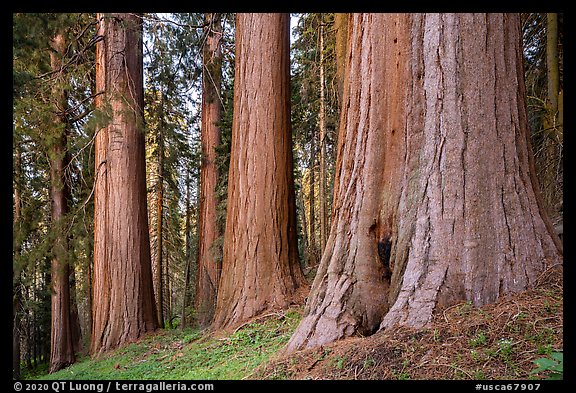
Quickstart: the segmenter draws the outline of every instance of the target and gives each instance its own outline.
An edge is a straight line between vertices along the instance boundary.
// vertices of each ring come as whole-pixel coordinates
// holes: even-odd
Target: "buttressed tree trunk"
[[[239,13],[236,17],[236,56],[234,96],[234,110],[225,235],[221,278],[213,327],[217,329],[233,327],[270,309],[286,307],[304,297],[299,289],[305,288],[305,279],[299,266],[296,233],[296,219],[291,138],[289,80],[289,14],[253,14]]]
[[[50,162],[50,176],[51,216],[55,231],[51,267],[51,281],[52,285],[51,302],[51,329],[50,352],[50,373],[57,371],[75,362],[71,312],[70,289],[70,266],[68,262],[68,240],[63,224],[68,210],[69,188],[65,178],[65,169],[68,160],[67,147],[67,122],[65,113],[66,105],[66,96],[63,87],[57,85],[62,82],[61,59],[65,52],[66,46],[63,34],[59,33],[51,40],[52,51],[49,56],[52,70],[59,76],[53,89],[54,109],[55,111],[51,145],[49,150]]]
[[[305,310],[305,316],[286,347],[291,350],[322,344],[358,333],[369,334],[379,329],[399,325],[423,327],[431,320],[433,312],[461,301],[470,301],[477,306],[492,302],[504,295],[528,289],[546,268],[563,261],[559,243],[543,210],[535,177],[526,115],[519,14],[422,14],[353,15],[345,91],[345,111],[342,116],[335,184],[335,215],[329,240]]]
[[[96,45],[96,89],[104,94],[97,97],[96,106],[110,115],[109,121],[105,127],[99,130],[95,142],[96,158],[94,272],[93,295],[93,320],[91,354],[97,354],[134,340],[158,327],[152,281],[148,218],[147,213],[145,174],[145,158],[143,124],[142,27],[140,16],[133,14],[98,15],[100,25],[97,33],[105,38]]]
[[[206,328],[211,322],[214,314],[218,284],[220,276],[220,268],[212,250],[213,243],[220,235],[216,214],[218,202],[217,194],[218,170],[216,163],[216,149],[220,143],[220,126],[222,108],[220,97],[222,73],[222,53],[220,47],[220,41],[222,36],[220,14],[206,14],[207,34],[203,50],[202,105],[201,137],[202,141],[202,161],[200,170],[201,176],[199,228],[198,263],[196,293],[195,299],[199,325]]]

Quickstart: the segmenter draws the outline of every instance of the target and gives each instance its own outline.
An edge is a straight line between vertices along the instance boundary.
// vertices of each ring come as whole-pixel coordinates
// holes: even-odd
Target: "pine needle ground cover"
[[[498,302],[478,308],[468,303],[460,303],[436,313],[430,327],[423,329],[400,328],[378,333],[368,338],[354,337],[322,347],[301,351],[288,357],[276,358],[255,372],[256,378],[285,379],[405,379],[450,380],[454,379],[485,380],[561,379],[563,370],[563,286],[562,267],[558,265],[550,268],[540,276],[538,285],[534,289],[512,296],[501,298]]]

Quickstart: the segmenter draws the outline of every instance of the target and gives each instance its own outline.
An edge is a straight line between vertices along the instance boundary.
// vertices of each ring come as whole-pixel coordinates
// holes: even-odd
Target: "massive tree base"
[[[364,335],[399,325],[421,327],[429,323],[434,311],[466,300],[478,306],[496,301],[499,297],[533,288],[540,275],[549,267],[562,262],[561,246],[543,209],[533,166],[526,113],[519,14],[377,14],[356,14],[352,17],[344,106],[340,128],[335,195],[335,214],[329,240],[306,307],[304,319],[287,345],[288,351],[314,346],[356,334]]]
[[[380,331],[369,337],[355,337],[277,357],[258,370],[251,378],[258,379],[275,379],[280,372],[284,378],[296,380],[317,379],[358,380],[388,380],[403,379],[420,380],[485,379],[494,380],[544,378],[547,373],[533,374],[535,360],[542,357],[537,350],[548,346],[555,349],[563,348],[563,270],[561,264],[547,270],[537,282],[535,288],[499,299],[478,309],[467,302],[461,302],[441,311],[437,310],[427,327],[419,329],[403,326]],[[498,356],[487,356],[492,350]]]

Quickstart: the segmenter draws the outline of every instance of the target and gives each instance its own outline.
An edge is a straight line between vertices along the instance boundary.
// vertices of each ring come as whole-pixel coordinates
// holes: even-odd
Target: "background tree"
[[[226,223],[228,182],[228,176],[230,164],[234,89],[235,49],[235,14],[227,13],[220,14],[221,30],[221,35],[219,43],[222,57],[220,93],[218,97],[221,105],[221,117],[218,123],[219,133],[219,144],[214,148],[215,152],[214,159],[218,175],[214,190],[217,202],[215,219],[218,236],[212,242],[208,252],[213,259],[216,267],[221,271],[224,242],[224,230]],[[199,224],[197,231],[200,236],[200,229]]]
[[[89,160],[90,133],[89,118],[93,108],[93,93],[92,88],[95,32],[92,14],[14,14],[14,53],[13,69],[14,91],[13,95],[14,121],[13,140],[18,147],[15,153],[15,204],[18,208],[19,223],[15,226],[14,237],[15,250],[13,266],[18,299],[17,314],[19,325],[21,356],[28,368],[35,367],[53,357],[53,366],[57,366],[62,351],[50,350],[50,336],[60,336],[67,323],[60,310],[51,311],[51,297],[58,303],[61,295],[69,291],[70,322],[67,333],[71,332],[73,350],[65,349],[68,354],[81,350],[82,338],[87,336],[81,330],[83,313],[76,312],[86,301],[84,268],[87,257],[82,246],[92,235],[89,220],[91,208],[85,201],[90,192],[92,168],[86,165]],[[55,203],[56,210],[52,211],[51,198]],[[51,260],[54,268],[50,274]],[[58,35],[62,40],[53,40]]]
[[[357,333],[364,335],[400,324],[421,328],[429,322],[434,311],[465,300],[477,306],[493,302],[501,296],[530,288],[546,268],[562,262],[560,246],[543,209],[532,161],[527,124],[520,40],[520,19],[518,14],[473,15],[469,14],[354,14],[350,27],[348,52],[350,61],[346,69],[345,106],[340,128],[335,195],[335,216],[329,240],[305,310],[305,316],[287,346],[289,350],[322,344]],[[478,31],[483,33],[483,45],[478,45]],[[388,48],[386,57],[377,48]],[[439,94],[424,94],[432,89]]]
[[[563,14],[526,13],[522,15],[523,25],[524,62],[525,66],[529,124],[531,131],[531,142],[534,150],[536,171],[541,188],[545,205],[558,231],[562,231],[563,201],[563,93]]]
[[[336,74],[336,81],[338,92],[338,100],[340,108],[343,98],[344,76],[345,72],[347,48],[348,28],[349,13],[334,13],[334,28],[336,32],[335,43],[335,52]]]
[[[192,264],[193,257],[190,253],[190,236],[198,213],[190,211],[190,202],[197,192],[190,174],[196,174],[199,154],[199,98],[190,93],[199,90],[199,78],[201,70],[200,48],[203,22],[201,14],[146,14],[144,27],[145,41],[145,116],[147,136],[146,147],[149,221],[155,229],[151,235],[151,244],[156,300],[158,313],[166,327],[173,327],[178,317],[185,318],[180,313],[183,309],[186,296],[190,289],[186,283],[186,272]]]
[[[293,52],[292,73],[292,121],[294,129],[294,155],[297,176],[295,180],[296,186],[302,195],[301,222],[307,224],[303,227],[306,232],[306,247],[303,251],[304,264],[309,277],[315,273],[321,250],[327,234],[330,220],[331,200],[335,158],[335,144],[338,113],[335,56],[335,43],[334,14],[314,14],[298,14],[298,22],[294,30],[295,39],[292,48]]]
[[[95,141],[96,159],[94,269],[93,323],[91,353],[96,354],[134,340],[146,333],[154,330],[158,327],[152,283],[146,195],[145,151],[143,127],[143,104],[142,16],[133,14],[98,15],[99,25],[98,34],[105,38],[97,45],[96,59],[97,63],[96,89],[105,93],[97,98],[97,107],[105,109],[110,119],[109,123],[98,131]]]
[[[63,33],[59,30],[51,41],[50,65],[57,81],[52,91],[54,110],[54,123],[50,138],[51,142],[49,148],[51,184],[50,188],[51,204],[51,218],[58,231],[54,240],[51,274],[52,289],[51,312],[51,333],[50,372],[55,372],[75,362],[72,327],[70,291],[70,268],[68,260],[68,240],[65,228],[65,218],[69,211],[69,186],[63,170],[69,161],[67,146],[67,141],[69,130],[68,120],[66,115],[67,107],[66,95],[62,86],[63,73],[61,59],[65,55],[66,43]]]
[[[290,135],[289,44],[289,16],[285,14],[236,14],[236,57],[234,113],[230,167],[228,182],[227,214],[221,278],[213,326],[217,329],[235,326],[271,308],[283,308],[299,299],[298,290],[306,287],[298,260],[294,190],[292,174],[292,147]]]

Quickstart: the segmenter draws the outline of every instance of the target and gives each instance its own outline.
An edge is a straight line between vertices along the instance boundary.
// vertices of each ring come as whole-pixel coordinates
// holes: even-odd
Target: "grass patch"
[[[256,367],[267,360],[286,344],[301,318],[301,309],[290,309],[247,324],[228,336],[218,337],[194,329],[174,330],[163,330],[145,337],[138,342],[123,347],[95,359],[83,358],[73,365],[56,373],[32,376],[41,380],[49,379],[66,380],[70,379],[93,380],[120,379],[162,380],[221,379],[241,379],[250,375]]]

